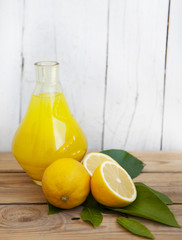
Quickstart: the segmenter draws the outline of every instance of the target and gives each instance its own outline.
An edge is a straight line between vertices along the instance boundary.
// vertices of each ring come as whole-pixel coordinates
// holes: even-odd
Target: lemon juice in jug
[[[12,144],[12,152],[15,158],[35,183],[41,185],[41,179],[46,168],[55,160],[63,158],[74,158],[80,162],[87,150],[87,140],[81,128],[71,113],[61,88],[58,78],[59,63],[55,62],[39,62],[35,64],[36,76],[36,85],[30,101],[28,109],[26,114],[15,134]]]

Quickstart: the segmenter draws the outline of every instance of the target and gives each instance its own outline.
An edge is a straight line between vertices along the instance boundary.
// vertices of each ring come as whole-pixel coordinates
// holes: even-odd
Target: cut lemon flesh
[[[92,177],[91,182],[91,190],[94,197],[98,202],[106,206],[113,207],[123,207],[128,205],[136,199],[137,194],[135,186],[132,179],[131,178],[127,172],[118,164],[110,161],[105,161],[107,162],[102,163],[95,171]]]
[[[122,198],[128,198],[128,199],[132,198],[135,192],[134,189],[136,189],[132,186],[134,185],[133,182],[129,176],[124,169],[114,164],[110,164],[107,163],[103,164],[103,165],[101,169],[103,178],[105,182],[111,191],[117,195]]]
[[[83,164],[86,169],[91,176],[92,176],[96,168],[101,164],[106,161],[116,162],[115,163],[117,162],[109,156],[105,154],[96,152],[92,152],[90,153],[89,153],[85,156],[83,160]]]

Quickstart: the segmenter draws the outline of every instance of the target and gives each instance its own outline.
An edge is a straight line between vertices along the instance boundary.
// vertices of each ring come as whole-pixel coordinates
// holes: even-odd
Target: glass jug
[[[36,184],[41,185],[41,180],[45,169],[54,161],[61,158],[74,158],[80,162],[87,150],[87,140],[82,130],[70,111],[68,105],[61,89],[61,86],[59,80],[59,63],[55,62],[39,62],[35,63],[36,83],[29,105],[27,112],[15,134],[12,144],[12,152],[14,156],[19,163]]]

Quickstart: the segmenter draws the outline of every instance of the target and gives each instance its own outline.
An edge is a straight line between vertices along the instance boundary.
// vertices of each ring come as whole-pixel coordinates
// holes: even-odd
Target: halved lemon
[[[83,164],[86,169],[91,176],[92,176],[96,168],[102,163],[106,161],[117,162],[114,159],[107,155],[102,153],[95,152],[91,152],[89,153],[85,156],[83,160]]]
[[[100,203],[106,206],[111,207],[123,207],[128,205],[134,201],[136,199],[137,193],[135,186],[132,179],[131,178],[127,172],[118,164],[114,162],[109,161],[105,161],[107,162],[104,162],[95,170],[91,179],[91,191],[95,199]]]

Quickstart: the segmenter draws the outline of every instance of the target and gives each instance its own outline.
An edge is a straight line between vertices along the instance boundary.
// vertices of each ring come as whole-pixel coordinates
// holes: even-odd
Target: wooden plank
[[[47,202],[42,192],[42,189],[33,183],[26,173],[0,173],[0,203],[38,203]],[[140,181],[155,189],[164,193],[170,197],[174,203],[182,203],[182,184],[181,186],[182,178],[182,173],[143,173],[135,179],[135,183]]]
[[[182,130],[182,123],[181,125],[182,119],[182,93],[181,95],[182,83],[181,79],[182,73],[181,63],[182,61],[182,41],[181,43],[182,35],[182,29],[181,27],[182,17],[181,13],[182,9],[182,0],[172,0],[171,2],[170,15],[169,28],[168,47],[167,58],[166,81],[165,101],[164,118],[163,143],[162,149],[166,150],[181,150],[182,148],[181,134]]]
[[[0,154],[0,172],[24,172],[24,171],[17,161],[16,160],[12,154],[12,153],[3,152],[1,153]]]
[[[116,217],[119,215],[113,214],[104,214],[103,223],[96,229],[87,223],[81,221],[81,219],[77,220],[72,220],[72,218],[80,218],[81,207],[71,210],[66,211],[58,214],[51,215],[47,215],[47,205],[9,205],[11,206],[4,205],[0,205],[0,235],[3,240],[12,239],[10,240],[39,239],[41,240],[46,239],[58,240],[63,239],[110,239],[142,239],[133,235],[122,228],[116,222]],[[161,224],[141,219],[143,220],[139,220],[148,227],[158,240],[166,240],[171,239],[180,240],[182,233],[182,227],[181,229],[169,227]],[[170,207],[180,224],[182,224],[182,205],[175,205]]]
[[[0,176],[0,203],[39,203],[46,202],[46,200],[43,194],[42,189],[41,187],[36,185],[32,181],[26,173],[1,173]]]
[[[167,151],[136,151],[130,153],[132,154],[141,160],[146,164],[143,170],[143,172],[182,172],[182,152],[180,151],[175,151],[171,152]]]
[[[32,0],[34,1],[26,1],[25,10],[24,28],[23,43],[23,55],[24,59],[23,80],[22,94],[21,111],[21,119],[23,118],[27,109],[35,84],[35,79],[34,62],[41,61],[56,60],[55,43],[54,12],[54,8],[55,4],[53,4],[48,0],[42,1],[38,1]],[[44,11],[40,11],[43,7]]]
[[[89,149],[100,150],[101,146],[102,138],[103,110],[104,102],[105,74],[107,31],[107,10],[108,5],[106,0],[79,0],[75,1],[69,0],[66,1],[62,0],[58,1],[42,0],[36,1],[27,1],[26,6],[24,42],[24,56],[25,60],[22,105],[22,116],[24,116],[26,110],[33,90],[35,76],[33,62],[43,60],[57,60],[60,64],[60,78],[67,101],[73,114],[80,124],[87,135],[89,145]],[[40,11],[43,5],[44,10]]]
[[[177,152],[159,151],[153,152],[155,151],[136,151],[130,153],[137,157],[141,160],[146,164],[144,168],[143,172],[182,172],[182,152]],[[24,171],[12,155],[12,153],[0,153],[0,172],[24,172]]]
[[[167,24],[168,10],[168,1],[164,0],[144,1],[124,1],[116,0],[110,2],[109,46],[108,55],[108,70],[106,103],[105,116],[104,141],[104,148],[119,148],[131,150],[160,150],[161,136],[163,97],[164,68]]]
[[[0,41],[0,51],[1,55],[0,60],[1,85],[0,90],[0,146],[0,151],[10,151],[12,139],[16,129],[17,129],[19,123],[20,101],[21,72],[21,66],[22,62],[21,55],[22,31],[23,23],[23,0],[9,0],[11,1],[2,0],[0,3],[0,30],[1,34]]]
[[[161,192],[165,194],[175,203],[182,203],[182,187],[181,182],[182,184],[182,174],[180,173],[143,173],[138,176],[138,177],[134,179],[134,182],[142,182],[156,190]]]

